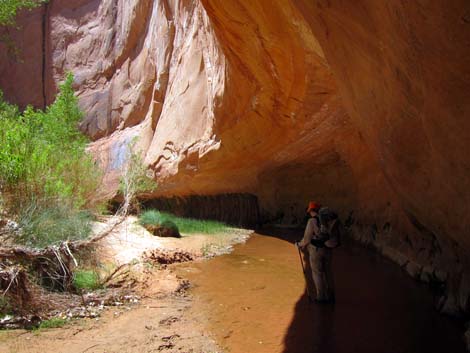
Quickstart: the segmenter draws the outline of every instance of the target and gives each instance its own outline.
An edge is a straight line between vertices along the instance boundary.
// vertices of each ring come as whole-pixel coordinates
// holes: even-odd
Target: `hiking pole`
[[[303,272],[305,281],[306,283],[306,288],[307,294],[309,301],[309,302],[313,302],[313,301],[310,294],[309,288],[306,271],[305,272],[305,267],[303,261],[300,248],[298,247],[297,247],[299,254],[299,256]]]

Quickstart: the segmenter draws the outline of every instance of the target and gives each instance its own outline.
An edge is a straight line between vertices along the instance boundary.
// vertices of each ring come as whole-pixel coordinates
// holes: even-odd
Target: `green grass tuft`
[[[139,222],[142,226],[155,225],[160,225],[165,220],[163,214],[158,211],[154,210],[147,210],[142,213],[139,218]]]
[[[42,321],[39,326],[38,329],[58,328],[62,327],[67,324],[67,320],[66,319],[58,318],[53,318],[51,319]]]
[[[17,239],[18,243],[32,247],[39,248],[59,243],[68,240],[77,240],[84,239],[91,233],[91,215],[85,211],[80,211],[65,205],[38,205],[32,202],[30,206],[22,210],[19,215],[18,219],[21,229],[21,233]]]
[[[147,210],[142,213],[139,218],[139,222],[143,227],[150,225],[156,226],[175,225],[180,232],[185,233],[196,233],[213,234],[223,232],[227,230],[228,226],[221,222],[206,220],[200,220],[189,218],[178,217],[169,213],[162,212],[155,210]]]
[[[102,287],[99,276],[97,272],[92,270],[78,270],[74,272],[73,283],[74,287],[78,290],[93,290],[98,289]]]

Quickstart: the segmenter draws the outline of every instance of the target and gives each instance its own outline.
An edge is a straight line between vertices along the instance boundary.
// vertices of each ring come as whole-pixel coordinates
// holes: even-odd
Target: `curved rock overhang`
[[[469,117],[470,67],[470,6],[463,0],[450,3],[386,2],[367,0],[352,2],[325,0],[260,1],[170,0],[56,0],[35,11],[23,15],[21,31],[10,31],[22,54],[21,61],[0,44],[0,84],[9,99],[23,105],[30,102],[40,107],[52,100],[57,84],[68,70],[73,72],[81,106],[87,115],[80,126],[94,141],[90,147],[105,169],[104,189],[110,194],[115,192],[128,146],[138,137],[135,147],[154,173],[159,188],[151,197],[249,193],[258,196],[263,219],[272,219],[281,212],[285,223],[295,223],[302,217],[306,202],[312,198],[339,210],[343,218],[349,217],[355,237],[372,244],[415,276],[427,281],[446,281],[451,289],[444,306],[447,311],[469,312],[470,279],[466,273],[470,248],[468,208],[470,196],[470,161],[465,152],[470,140]]]

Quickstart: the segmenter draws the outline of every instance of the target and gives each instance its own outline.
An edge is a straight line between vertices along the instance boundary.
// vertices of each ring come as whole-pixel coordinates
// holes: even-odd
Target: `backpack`
[[[323,207],[318,211],[318,215],[314,218],[316,218],[320,229],[320,233],[319,238],[325,240],[325,246],[328,248],[336,248],[340,246],[341,242],[342,224],[336,212],[332,211],[327,207]]]

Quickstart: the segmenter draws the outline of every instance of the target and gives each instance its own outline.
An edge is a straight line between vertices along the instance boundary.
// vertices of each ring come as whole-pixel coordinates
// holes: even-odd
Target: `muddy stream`
[[[335,250],[333,262],[337,297],[336,306],[313,304],[308,303],[305,290],[305,281],[301,270],[300,259],[293,242],[300,237],[299,232],[279,230],[267,230],[251,237],[246,244],[237,245],[233,253],[202,262],[182,265],[178,270],[181,275],[190,279],[194,286],[192,292],[195,296],[192,314],[203,322],[208,322],[208,329],[224,349],[232,353],[357,352],[366,353],[431,352],[456,353],[465,352],[462,336],[464,327],[457,322],[437,313],[434,307],[435,299],[428,288],[410,278],[396,265],[384,259],[372,251],[349,242]]]

